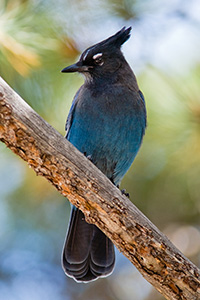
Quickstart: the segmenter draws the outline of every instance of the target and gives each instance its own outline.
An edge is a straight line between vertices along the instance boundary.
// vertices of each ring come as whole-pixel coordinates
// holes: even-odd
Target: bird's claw
[[[92,162],[92,155],[87,155],[87,153],[85,151],[84,154],[83,152],[84,156]]]
[[[129,198],[130,198],[129,192],[128,194],[125,189],[122,189],[121,191],[122,195],[124,195]]]

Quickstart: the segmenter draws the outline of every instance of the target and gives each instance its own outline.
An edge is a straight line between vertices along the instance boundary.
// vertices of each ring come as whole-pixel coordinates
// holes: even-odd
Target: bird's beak
[[[68,73],[75,72],[88,72],[89,68],[88,66],[82,65],[82,63],[80,62],[78,62],[65,68],[60,72]]]

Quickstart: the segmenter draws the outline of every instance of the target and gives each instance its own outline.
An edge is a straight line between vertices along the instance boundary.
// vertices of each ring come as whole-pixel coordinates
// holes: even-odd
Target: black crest
[[[127,30],[124,26],[122,29],[112,36],[90,47],[85,50],[81,56],[81,60],[85,60],[90,59],[96,54],[102,55],[102,53],[106,53],[104,52],[111,53],[116,52],[117,48],[119,51],[121,47],[123,43],[124,43],[129,39],[130,35],[131,27],[127,28]]]
[[[130,37],[130,32],[132,28],[130,27],[126,29],[124,26],[123,28],[114,35],[104,40],[97,45],[102,46],[106,46],[110,47],[111,46],[115,47],[120,48],[122,44],[124,44]]]

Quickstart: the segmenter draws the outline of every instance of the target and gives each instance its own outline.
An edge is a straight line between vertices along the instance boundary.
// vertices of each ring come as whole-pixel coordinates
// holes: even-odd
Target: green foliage
[[[55,115],[59,116],[63,111],[63,101],[67,94],[64,94],[64,82],[66,82],[66,78],[60,74],[61,69],[68,63],[77,56],[78,52],[73,41],[62,32],[57,33],[60,28],[51,17],[50,11],[46,11],[39,5],[35,5],[31,2],[9,1],[4,0],[0,5],[0,75],[36,110],[49,121],[55,119]],[[65,87],[71,85],[73,81],[70,78]]]

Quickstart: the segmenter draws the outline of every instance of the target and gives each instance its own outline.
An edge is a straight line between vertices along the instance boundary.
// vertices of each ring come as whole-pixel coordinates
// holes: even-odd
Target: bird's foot
[[[122,189],[121,191],[122,195],[124,195],[129,198],[130,198],[129,192],[128,194],[125,189]]]
[[[122,189],[121,191],[122,195],[124,195],[129,198],[130,198],[129,192],[128,194],[125,189]],[[115,185],[117,186],[118,189],[119,187],[119,185]]]
[[[94,162],[92,160],[92,156],[91,155],[87,155],[87,153],[86,152],[82,153],[84,154],[84,156],[92,162]]]

